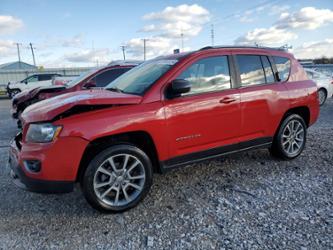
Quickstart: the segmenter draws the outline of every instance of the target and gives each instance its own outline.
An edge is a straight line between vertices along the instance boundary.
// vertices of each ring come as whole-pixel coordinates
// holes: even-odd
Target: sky
[[[143,59],[143,39],[146,39],[146,55],[148,59],[161,55],[172,53],[175,48],[185,51],[194,50],[211,45],[253,45],[277,47],[285,45],[292,46],[291,50],[297,58],[316,58],[324,56],[333,57],[333,0],[301,0],[297,1],[283,0],[199,0],[195,1],[161,0],[120,1],[102,0],[89,1],[77,0],[0,0],[0,64],[18,60],[16,43],[20,43],[21,60],[28,63],[33,63],[31,52],[29,46],[31,42],[35,52],[37,65],[47,67],[76,67],[102,65],[114,60],[123,59],[121,46],[125,46],[125,53],[126,59]],[[212,30],[215,36],[212,40]]]

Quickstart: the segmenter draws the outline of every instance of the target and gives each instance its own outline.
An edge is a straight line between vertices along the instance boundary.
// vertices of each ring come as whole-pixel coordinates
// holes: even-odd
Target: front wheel
[[[307,131],[307,127],[302,117],[296,114],[291,114],[285,118],[280,127],[273,141],[272,147],[271,147],[270,151],[273,155],[282,159],[289,160],[293,159],[300,155],[304,148],[305,147]]]
[[[122,212],[136,206],[147,194],[152,184],[152,166],[149,157],[140,149],[132,145],[123,144],[109,147],[101,152],[91,161],[86,170],[81,185],[86,199],[94,208],[103,212]]]
[[[15,95],[16,95],[21,92],[19,89],[13,89],[15,90],[11,90],[8,92],[9,96],[11,99],[15,97]]]

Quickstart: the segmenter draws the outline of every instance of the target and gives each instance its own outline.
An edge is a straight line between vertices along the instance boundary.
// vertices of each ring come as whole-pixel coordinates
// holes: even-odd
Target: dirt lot
[[[266,149],[221,158],[217,160],[194,165],[163,175],[155,175],[152,190],[146,199],[137,207],[123,214],[103,215],[91,209],[82,196],[78,187],[75,192],[64,195],[42,195],[22,191],[13,185],[8,175],[7,160],[8,142],[16,133],[15,124],[9,114],[10,100],[0,100],[0,249],[58,248],[103,249],[171,248],[204,249],[216,248],[223,249],[261,249],[265,248],[288,249],[333,249],[333,102],[331,98],[322,109],[319,121],[309,129],[307,147],[301,156],[295,160],[288,162],[272,159]]]

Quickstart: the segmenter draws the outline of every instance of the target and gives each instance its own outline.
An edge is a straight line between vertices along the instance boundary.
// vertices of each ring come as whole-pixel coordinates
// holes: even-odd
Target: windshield
[[[110,83],[105,87],[106,89],[121,92],[138,95],[143,95],[148,88],[153,85],[156,80],[157,80],[175,64],[178,60],[171,60],[155,59],[146,62],[132,69],[126,73],[122,75]]]
[[[89,70],[80,74],[80,75],[64,85],[67,87],[71,87],[79,83],[86,78],[96,72],[96,68]]]

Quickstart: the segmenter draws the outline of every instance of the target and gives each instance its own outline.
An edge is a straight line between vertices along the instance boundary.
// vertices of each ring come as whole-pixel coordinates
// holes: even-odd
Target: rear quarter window
[[[273,59],[276,65],[277,70],[279,75],[280,81],[287,81],[289,77],[290,73],[291,63],[289,58],[285,57],[273,56]]]

